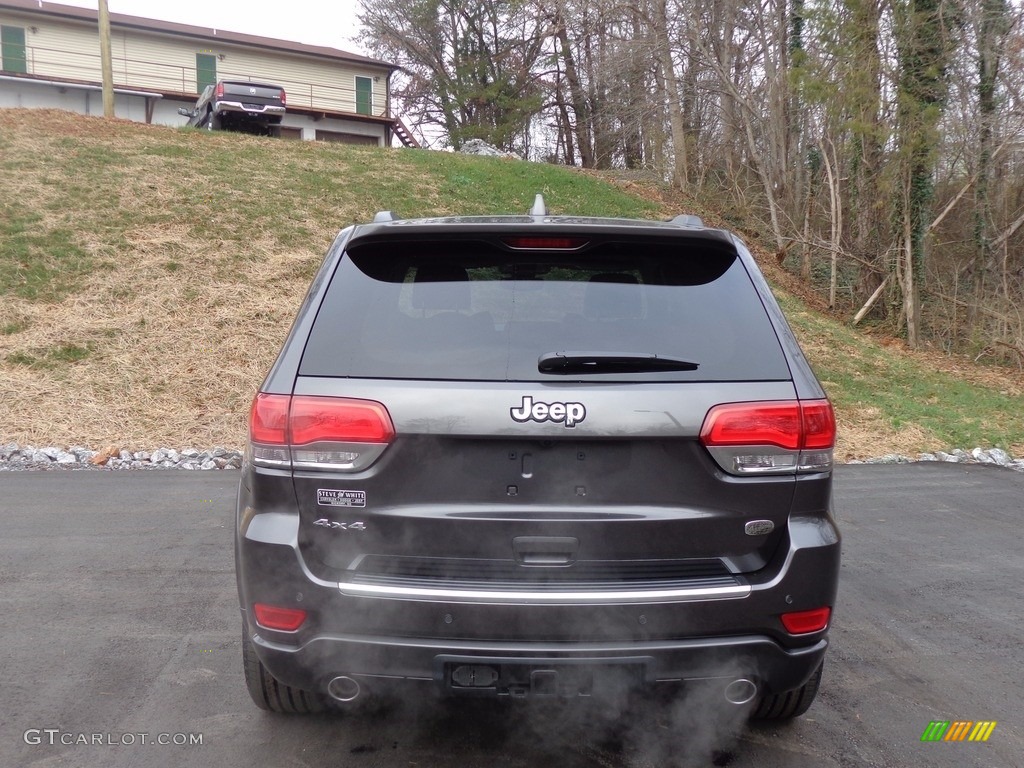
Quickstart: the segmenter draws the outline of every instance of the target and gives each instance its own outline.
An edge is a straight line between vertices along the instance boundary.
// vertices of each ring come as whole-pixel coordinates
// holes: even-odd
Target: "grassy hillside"
[[[631,185],[613,186],[592,175],[552,166],[420,151],[371,149],[162,128],[47,111],[0,110],[0,423],[0,442],[128,447],[242,445],[248,402],[277,350],[309,280],[338,229],[386,208],[408,217],[453,213],[525,212],[537,191],[542,191],[553,211],[592,215],[663,216],[696,206],[663,198],[663,191]],[[840,457],[993,444],[1024,454],[1024,386],[1014,373],[962,367],[940,356],[905,355],[899,347],[876,343],[815,312],[781,288],[780,297],[840,412]]]

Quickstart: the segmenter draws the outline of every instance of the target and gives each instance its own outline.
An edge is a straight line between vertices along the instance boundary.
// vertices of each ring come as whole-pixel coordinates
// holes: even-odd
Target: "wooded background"
[[[597,169],[645,169],[722,214],[732,227],[759,234],[779,259],[851,321],[875,324],[903,337],[911,348],[926,344],[977,357],[1024,365],[1024,133],[1024,34],[1021,5],[999,0],[361,0],[366,45],[373,53],[404,67],[396,80],[398,105],[427,141],[457,148],[474,137],[527,158]]]

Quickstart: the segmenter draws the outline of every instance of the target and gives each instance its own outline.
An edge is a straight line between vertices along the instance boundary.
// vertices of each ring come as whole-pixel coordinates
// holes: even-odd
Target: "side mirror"
[[[192,118],[195,114],[196,111],[184,108],[178,108],[178,114],[187,117]]]

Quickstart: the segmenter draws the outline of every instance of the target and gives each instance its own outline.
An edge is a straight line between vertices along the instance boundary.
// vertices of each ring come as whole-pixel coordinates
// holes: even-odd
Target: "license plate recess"
[[[435,678],[445,693],[452,696],[569,698],[610,695],[617,695],[642,685],[646,680],[650,659],[643,657],[617,658],[581,658],[571,659],[549,658],[519,658],[458,657],[445,655],[435,659]]]

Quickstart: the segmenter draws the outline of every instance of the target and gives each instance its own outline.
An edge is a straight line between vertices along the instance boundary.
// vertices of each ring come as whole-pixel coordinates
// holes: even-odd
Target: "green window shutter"
[[[356,96],[356,112],[359,114],[368,115],[372,114],[372,79],[368,77],[355,76]]]
[[[2,54],[2,68],[4,72],[21,73],[28,73],[27,64],[25,34],[25,28],[9,26],[0,26],[0,54]]]
[[[196,55],[196,72],[197,92],[200,93],[209,85],[216,84],[217,80],[216,64],[217,62],[216,56],[209,54],[204,54],[200,53]]]

